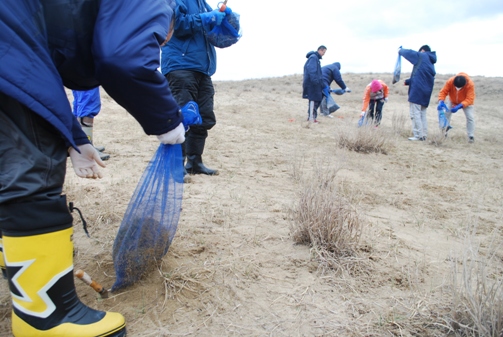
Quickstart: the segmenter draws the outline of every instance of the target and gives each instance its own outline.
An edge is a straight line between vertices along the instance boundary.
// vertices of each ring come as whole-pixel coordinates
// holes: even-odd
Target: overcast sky
[[[321,62],[321,66],[339,61],[342,67],[341,72],[361,73],[366,72],[393,72],[397,56],[398,46],[416,50],[427,43],[437,54],[436,72],[440,74],[453,74],[463,71],[470,75],[503,76],[503,0],[433,0],[411,1],[382,0],[378,1],[363,0],[355,1],[313,0],[298,2],[283,0],[256,1],[250,0],[228,0],[227,6],[240,15],[242,38],[233,46],[223,49],[217,49],[217,70],[213,80],[237,80],[283,76],[302,73],[307,53],[322,45],[327,46],[327,51]],[[406,61],[402,61],[402,72],[411,72],[412,66]],[[212,6],[217,6],[218,1],[206,0]]]

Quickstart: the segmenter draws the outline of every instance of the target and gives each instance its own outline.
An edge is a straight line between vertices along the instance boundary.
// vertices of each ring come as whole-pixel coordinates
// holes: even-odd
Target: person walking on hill
[[[175,0],[156,1],[76,0],[42,1],[36,0],[3,1],[0,10],[0,118],[0,235],[2,239],[0,257],[4,261],[11,295],[12,312],[11,317],[12,335],[17,337],[48,336],[80,337],[87,336],[121,337],[126,335],[126,322],[122,314],[91,309],[79,300],[75,287],[73,271],[73,219],[63,190],[68,156],[78,177],[94,179],[103,177],[100,167],[105,165],[73,114],[65,89],[87,90],[100,86],[138,121],[147,135],[155,135],[160,142],[166,144],[178,144],[184,141],[183,116],[169,89],[169,84],[158,71],[160,46],[170,37]]]
[[[375,79],[366,86],[363,98],[362,112],[361,113],[367,121],[372,121],[375,126],[379,126],[382,118],[382,112],[384,104],[388,99],[389,87],[381,80]]]
[[[211,77],[216,71],[217,64],[215,47],[209,42],[206,33],[216,26],[220,25],[226,13],[213,8],[203,0],[178,0],[176,4],[175,12],[176,14],[173,38],[162,48],[161,57],[161,71],[168,81],[174,96],[181,107],[191,101],[197,102],[202,120],[202,124],[191,126],[186,135],[186,140],[182,147],[183,155],[186,160],[185,169],[188,174],[218,175],[218,170],[209,168],[204,165],[202,157],[209,132],[216,124],[216,116],[214,110],[214,99],[215,91]]]
[[[411,63],[413,66],[411,77],[405,80],[404,85],[409,85],[408,94],[408,100],[410,104],[410,110],[409,112],[412,124],[413,137],[407,138],[412,141],[422,141],[426,140],[428,132],[427,115],[427,109],[429,105],[434,85],[434,80],[436,73],[434,65],[437,60],[436,53],[431,51],[431,48],[427,45],[422,45],[418,51],[407,49],[399,48],[398,53]]]
[[[326,117],[333,118],[331,114],[337,110],[340,107],[336,104],[334,110],[330,111],[327,105],[327,98],[330,93],[334,92],[340,96],[346,92],[352,92],[346,85],[342,78],[341,71],[340,73],[341,66],[339,62],[336,62],[331,64],[321,67],[324,87],[323,96],[320,108],[322,115]],[[340,90],[335,89],[335,90],[330,89],[330,84],[335,81],[340,88]],[[327,89],[328,87],[328,93],[326,89]]]
[[[469,143],[474,143],[474,131],[475,127],[474,114],[475,86],[470,77],[465,72],[461,72],[454,76],[448,79],[441,90],[438,97],[439,109],[446,105],[445,115],[450,125],[452,113],[455,113],[461,109],[463,109],[466,119],[466,129]],[[447,96],[450,99],[445,103]],[[445,136],[447,136],[447,129]]]
[[[317,117],[317,112],[323,98],[323,92],[325,88],[323,78],[320,61],[325,54],[327,49],[324,45],[318,47],[317,51],[309,51],[306,56],[307,60],[304,65],[303,82],[303,98],[308,100],[308,116],[307,120],[313,122],[314,124],[318,124]]]

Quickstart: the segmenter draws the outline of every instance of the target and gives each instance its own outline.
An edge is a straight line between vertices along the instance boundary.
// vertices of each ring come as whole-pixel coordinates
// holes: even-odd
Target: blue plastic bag
[[[230,46],[236,43],[241,37],[239,20],[240,16],[227,7],[225,10],[226,15],[223,19],[220,25],[216,25],[207,33],[207,37],[209,42],[216,47],[221,48],[225,48]]]
[[[399,53],[398,56],[395,66],[395,71],[394,69],[392,84],[394,84],[400,81],[401,67],[401,56]]]
[[[439,104],[438,108],[437,106],[439,125],[440,129],[442,129],[451,128],[447,119],[445,115],[445,113],[447,110],[447,106],[444,104]]]
[[[363,115],[362,115],[358,121],[358,127],[359,127],[363,126],[365,122],[365,117],[367,116]]]
[[[326,97],[326,99],[327,107],[330,113],[332,113],[338,110],[340,107],[335,101],[331,95],[330,95]]]

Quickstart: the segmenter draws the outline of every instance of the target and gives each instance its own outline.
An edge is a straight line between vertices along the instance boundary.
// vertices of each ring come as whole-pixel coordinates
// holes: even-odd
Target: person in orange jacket
[[[438,107],[441,108],[445,105],[447,107],[445,115],[450,124],[452,113],[456,113],[459,109],[463,109],[466,119],[466,126],[469,143],[474,143],[474,131],[475,127],[474,114],[474,103],[476,95],[474,82],[471,79],[466,73],[461,72],[454,76],[448,79],[441,90],[438,97]],[[450,99],[445,103],[447,96]]]
[[[388,97],[389,89],[387,85],[381,80],[374,79],[372,82],[367,85],[363,97],[363,103],[361,116],[365,116],[365,119],[368,121],[372,120],[375,126],[379,126],[382,118],[382,111],[384,103],[388,101]]]

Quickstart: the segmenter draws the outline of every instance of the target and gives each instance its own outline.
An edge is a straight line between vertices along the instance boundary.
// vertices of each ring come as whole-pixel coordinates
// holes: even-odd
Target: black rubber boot
[[[186,171],[190,174],[199,174],[214,175],[218,175],[218,171],[208,168],[203,164],[201,155],[190,155],[188,156],[187,157],[187,162],[185,166]]]

